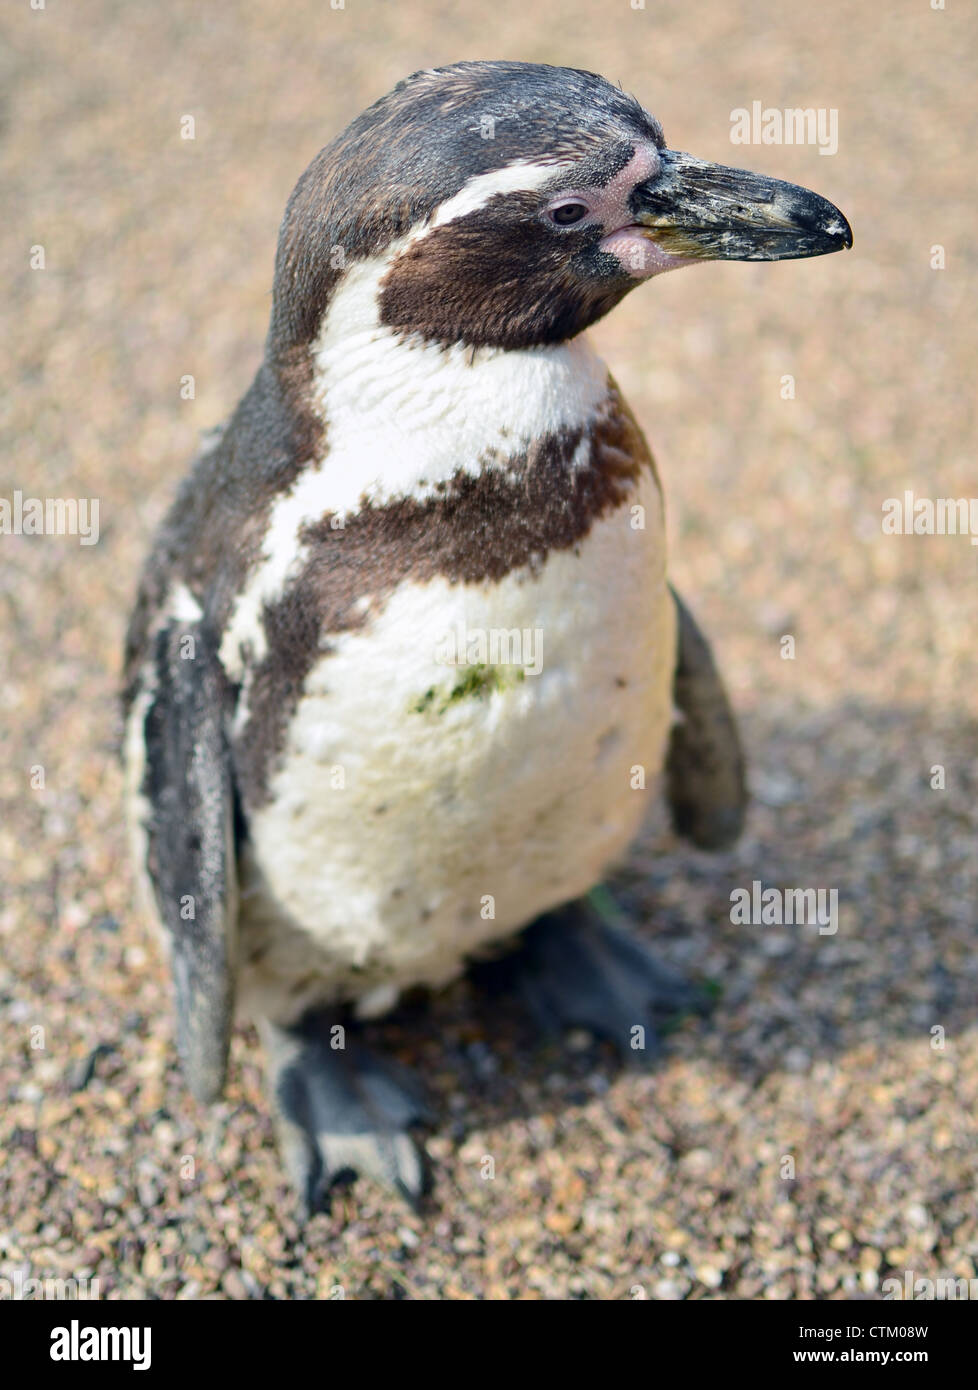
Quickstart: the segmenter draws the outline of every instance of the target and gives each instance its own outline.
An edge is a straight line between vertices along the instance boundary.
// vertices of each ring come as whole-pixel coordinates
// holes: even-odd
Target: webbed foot
[[[353,1025],[334,1016],[314,1012],[290,1028],[264,1021],[261,1029],[266,1052],[279,1144],[288,1172],[307,1216],[328,1204],[331,1190],[354,1175],[370,1176],[416,1206],[428,1187],[424,1150],[411,1131],[428,1118],[410,1077],[398,1064],[377,1059],[360,1040]]]
[[[646,943],[622,928],[622,919],[604,889],[539,918],[523,933],[522,944],[509,956],[486,967],[494,986],[519,991],[542,1030],[549,1035],[579,1027],[613,1043],[625,1061],[641,1065],[651,1060],[661,1051],[660,1034],[679,1015],[704,1008],[706,998],[672,969],[658,962]]]

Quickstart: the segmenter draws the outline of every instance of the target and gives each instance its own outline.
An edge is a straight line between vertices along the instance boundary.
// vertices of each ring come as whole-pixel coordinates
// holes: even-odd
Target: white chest
[[[340,636],[308,676],[266,806],[254,815],[242,897],[245,954],[261,952],[260,968],[246,973],[245,986],[259,1009],[282,1017],[328,996],[358,999],[378,988],[444,983],[479,946],[517,930],[540,913],[589,890],[632,839],[654,791],[671,717],[674,617],[666,583],[660,499],[653,478],[645,473],[634,498],[644,509],[644,527],[635,529],[628,505],[603,517],[574,549],[552,551],[537,574],[515,570],[498,583],[453,585],[442,579],[400,586],[366,627]]]

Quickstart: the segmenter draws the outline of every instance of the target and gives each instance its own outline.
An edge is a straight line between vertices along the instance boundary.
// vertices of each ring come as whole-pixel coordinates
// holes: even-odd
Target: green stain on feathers
[[[470,698],[483,699],[493,692],[511,688],[525,680],[525,670],[521,667],[509,667],[477,663],[465,668],[450,690],[430,688],[410,707],[411,712],[422,714],[429,713],[443,714],[453,705]]]

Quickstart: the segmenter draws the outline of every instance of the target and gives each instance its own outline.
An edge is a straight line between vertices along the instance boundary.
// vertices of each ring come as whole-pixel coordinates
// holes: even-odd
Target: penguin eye
[[[568,226],[578,222],[588,215],[589,209],[585,203],[570,201],[558,205],[550,209],[548,215],[552,222],[559,226]]]

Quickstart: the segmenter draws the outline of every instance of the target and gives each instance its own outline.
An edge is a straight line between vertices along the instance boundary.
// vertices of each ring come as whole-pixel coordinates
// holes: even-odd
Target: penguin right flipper
[[[675,830],[703,849],[721,849],[732,845],[742,831],[748,798],[743,754],[733,712],[706,638],[677,593],[671,589],[678,616],[677,651],[673,696],[679,719],[672,732],[666,764],[667,793]]]
[[[261,1025],[280,1152],[306,1216],[328,1204],[331,1188],[349,1175],[368,1175],[417,1206],[429,1185],[424,1150],[410,1131],[428,1121],[428,1114],[405,1070],[389,1060],[381,1062],[362,1044],[351,1023],[341,1024],[330,1014],[314,1011],[289,1028],[264,1020]]]
[[[226,730],[232,694],[216,653],[216,644],[202,622],[172,621],[155,633],[151,648],[150,699],[144,722],[145,768],[142,793],[148,802],[146,865],[160,917],[169,939],[176,1000],[177,1041],[183,1070],[193,1095],[206,1103],[218,1098],[223,1090],[234,1007],[237,899],[233,782]]]

